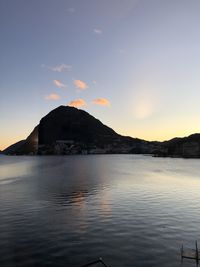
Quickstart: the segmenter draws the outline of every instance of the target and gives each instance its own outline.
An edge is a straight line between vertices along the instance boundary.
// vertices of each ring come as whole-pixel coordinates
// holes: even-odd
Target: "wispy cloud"
[[[64,88],[67,86],[64,84],[59,80],[54,80],[53,83],[54,81],[54,85],[60,88]]]
[[[44,64],[41,65],[42,68],[46,68],[52,71],[57,72],[69,71],[73,68],[72,67],[71,65],[67,65],[63,63],[63,64],[58,65],[51,67],[53,66],[48,66]]]
[[[103,33],[101,29],[97,28],[96,28],[92,31],[94,31],[94,33],[99,35]]]
[[[76,87],[77,88],[81,90],[87,89],[88,87],[88,86],[84,81],[80,80],[74,80],[74,84]]]
[[[60,96],[55,93],[51,93],[50,95],[45,96],[45,99],[48,100],[55,100],[53,101],[58,100],[60,99]]]
[[[66,71],[64,70],[70,71],[72,67],[69,65],[63,64],[58,65],[53,67],[48,67],[49,69],[55,72],[61,72]]]
[[[79,108],[78,107],[86,106],[87,105],[85,101],[82,99],[78,99],[74,100],[69,103],[68,102],[68,106]]]
[[[95,99],[91,102],[94,104],[104,106],[110,106],[110,103],[108,99],[104,98],[98,98],[96,99]]]

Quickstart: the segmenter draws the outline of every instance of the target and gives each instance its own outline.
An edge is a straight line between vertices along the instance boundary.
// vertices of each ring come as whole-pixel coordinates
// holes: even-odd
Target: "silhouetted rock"
[[[154,154],[155,156],[174,157],[182,157],[195,158],[200,157],[200,134],[194,134],[184,138],[176,138],[163,142],[150,142],[136,138],[134,138],[117,134],[114,130],[105,125],[85,111],[73,107],[61,106],[52,111],[42,118],[39,124],[26,139],[13,144],[3,151],[4,154],[17,155],[32,155],[39,154],[43,155],[56,154],[94,154],[115,153]]]
[[[102,142],[104,143],[112,141],[113,138],[118,138],[119,136],[115,131],[108,127],[104,125],[98,120],[85,111],[72,107],[64,106],[60,106],[52,111],[43,118],[41,120],[39,126],[39,145],[55,143],[58,140],[73,140],[77,142],[91,143],[98,143]]]
[[[60,106],[52,111],[43,118],[41,120],[39,126],[39,143],[38,150],[39,154],[70,154],[89,153],[93,154],[100,153],[140,153],[145,150],[149,143],[142,140],[129,137],[125,137],[118,134],[113,130],[86,112],[73,107],[65,106]]]
[[[50,154],[92,154],[115,153],[152,153],[155,149],[155,145],[154,143],[135,138],[122,136],[118,134],[113,130],[86,112],[73,107],[61,106],[52,111],[44,117],[41,120],[38,126],[33,131],[28,138],[13,145],[3,151],[6,154],[26,155],[35,154],[49,155]]]

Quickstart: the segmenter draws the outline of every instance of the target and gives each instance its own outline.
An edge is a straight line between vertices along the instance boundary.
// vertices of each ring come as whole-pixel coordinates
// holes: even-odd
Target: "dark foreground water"
[[[104,155],[94,156],[31,157],[0,157],[0,267],[27,266],[53,266],[68,266],[77,267],[101,256],[110,267],[169,266],[180,266],[180,247],[182,243],[189,246],[193,246],[196,239],[200,241],[200,160],[168,159],[131,155]],[[183,266],[195,266],[195,262],[184,260]]]

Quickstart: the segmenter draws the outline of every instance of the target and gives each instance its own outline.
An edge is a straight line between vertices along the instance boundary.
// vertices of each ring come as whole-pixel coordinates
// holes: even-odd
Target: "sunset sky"
[[[200,131],[200,0],[194,0],[25,0],[0,0],[0,121],[1,125],[0,138],[0,149],[27,137],[42,117],[54,108],[61,105],[67,105],[76,106],[85,110],[119,133],[148,140],[164,140],[179,136],[185,136]]]

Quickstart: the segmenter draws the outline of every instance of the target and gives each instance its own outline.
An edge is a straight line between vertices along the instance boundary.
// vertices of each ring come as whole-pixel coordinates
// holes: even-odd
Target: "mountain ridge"
[[[3,150],[2,154],[17,155],[36,155],[75,154],[101,154],[108,153],[112,154],[119,153],[135,153],[139,154],[143,153],[148,154],[152,154],[159,157],[184,157],[193,158],[200,157],[200,134],[196,133],[189,136],[181,138],[177,137],[163,142],[155,141],[147,141],[142,139],[125,136],[119,134],[96,118],[85,111],[74,107],[64,106],[59,106],[51,111],[41,119],[39,123],[27,138],[16,143]]]

